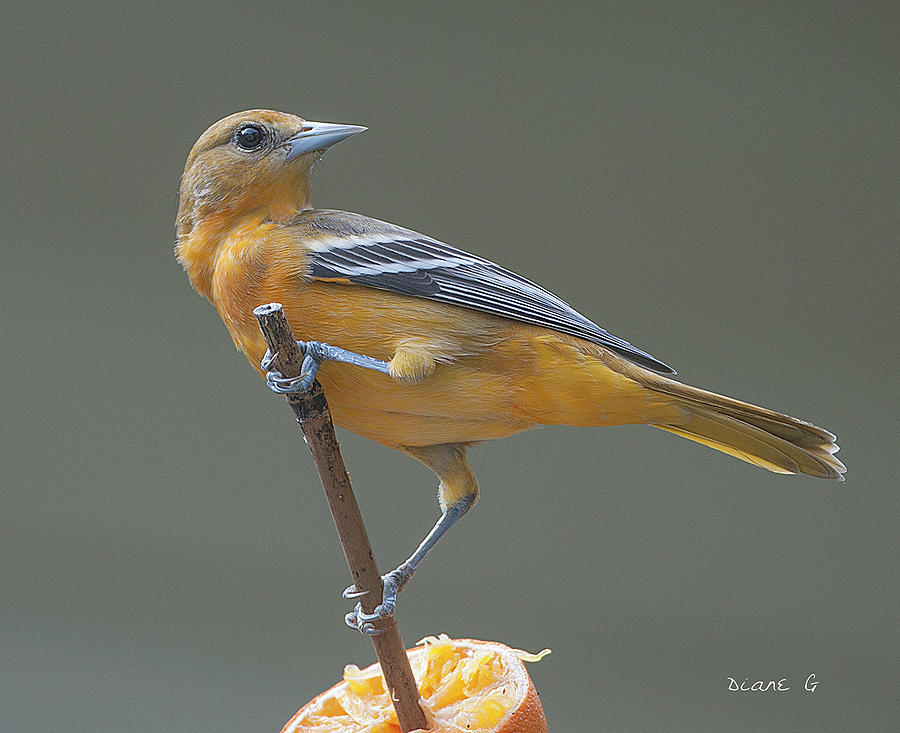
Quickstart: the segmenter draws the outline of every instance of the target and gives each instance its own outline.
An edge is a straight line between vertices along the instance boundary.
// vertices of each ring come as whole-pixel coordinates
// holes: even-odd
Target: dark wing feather
[[[359,215],[328,211],[302,213],[291,224],[304,226],[312,243],[309,275],[318,279],[344,279],[357,284],[451,304],[545,327],[585,339],[612,350],[642,366],[663,373],[674,373],[673,369],[642,350],[602,329],[555,295],[526,279],[491,262],[412,231]]]

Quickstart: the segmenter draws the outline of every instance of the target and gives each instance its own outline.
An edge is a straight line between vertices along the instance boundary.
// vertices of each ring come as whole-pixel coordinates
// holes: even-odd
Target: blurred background
[[[371,644],[343,627],[347,572],[314,468],[285,403],[272,395],[234,348],[214,309],[194,293],[173,257],[175,197],[186,153],[207,125],[240,108],[271,107],[326,121],[365,124],[371,130],[331,151],[317,169],[312,201],[397,222],[500,262],[552,289],[603,326],[677,367],[682,380],[807,418],[840,434],[847,484],[773,475],[652,428],[540,430],[476,448],[472,461],[483,488],[480,504],[436,550],[402,598],[398,616],[407,644],[440,631],[554,653],[531,670],[554,731],[882,731],[898,729],[898,482],[896,477],[898,384],[898,7],[893,3],[652,4],[624,2],[571,4],[187,3],[112,4],[18,3],[4,9],[2,299],[6,320],[0,521],[0,728],[10,731],[277,731],[299,706],[338,680],[344,664],[372,662]],[[340,438],[381,567],[401,562],[437,516],[435,477],[409,458],[342,431]],[[727,678],[789,681],[788,693],[729,693]],[[820,682],[814,694],[801,689],[810,673]]]

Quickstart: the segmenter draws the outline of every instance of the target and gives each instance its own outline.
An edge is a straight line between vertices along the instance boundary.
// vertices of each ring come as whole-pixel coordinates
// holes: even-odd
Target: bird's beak
[[[352,136],[368,129],[362,126],[306,121],[302,130],[297,134],[286,141],[285,145],[290,147],[285,161],[289,161],[305,153],[317,150],[323,151]]]

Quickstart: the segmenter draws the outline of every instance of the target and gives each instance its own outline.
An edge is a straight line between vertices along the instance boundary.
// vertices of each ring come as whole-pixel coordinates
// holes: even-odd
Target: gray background
[[[314,203],[385,217],[497,260],[557,291],[602,325],[676,366],[683,380],[790,412],[839,432],[849,472],[846,485],[773,475],[651,428],[541,430],[477,448],[472,459],[483,487],[480,504],[426,563],[399,606],[406,642],[440,631],[554,652],[532,671],[554,731],[887,731],[898,727],[897,271],[897,4],[604,4],[415,5],[304,3],[269,6],[248,1],[184,4],[17,3],[4,11],[2,293],[6,321],[0,551],[0,728],[10,731],[277,731],[298,706],[338,679],[344,663],[371,661],[371,645],[343,627],[345,567],[313,467],[284,403],[270,394],[233,347],[213,308],[193,293],[172,255],[174,199],[186,152],[208,124],[233,111],[263,105],[321,120],[367,124],[372,130],[331,152],[316,172]],[[400,561],[436,517],[433,475],[408,458],[343,432],[342,444],[382,567]],[[781,695],[728,693],[726,677],[789,680],[792,690]],[[801,691],[810,672],[821,682],[814,694]]]

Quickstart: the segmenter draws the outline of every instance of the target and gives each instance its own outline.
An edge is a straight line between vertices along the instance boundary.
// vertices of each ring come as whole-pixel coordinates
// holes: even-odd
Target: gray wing
[[[585,339],[612,350],[642,366],[658,372],[675,374],[673,369],[649,354],[603,329],[582,315],[559,297],[526,279],[494,263],[410,230],[358,215],[327,210],[303,213],[291,222],[306,229],[307,242],[312,242],[309,275],[317,280],[343,281],[455,305],[545,327]]]

